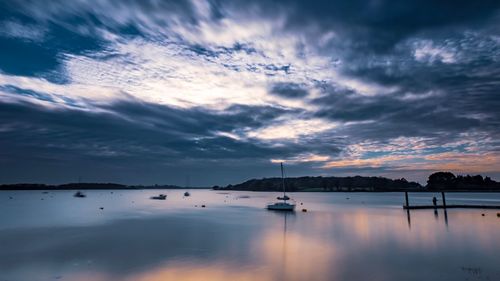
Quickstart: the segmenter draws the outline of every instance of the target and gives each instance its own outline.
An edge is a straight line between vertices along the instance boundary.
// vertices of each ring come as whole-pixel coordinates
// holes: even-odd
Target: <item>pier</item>
[[[402,207],[407,210],[420,209],[445,209],[458,208],[479,209],[500,209],[500,205],[487,205],[467,204],[455,204],[447,205],[446,203],[445,192],[441,192],[442,200],[442,205],[416,205],[410,206],[409,201],[408,192],[405,192],[405,203]]]

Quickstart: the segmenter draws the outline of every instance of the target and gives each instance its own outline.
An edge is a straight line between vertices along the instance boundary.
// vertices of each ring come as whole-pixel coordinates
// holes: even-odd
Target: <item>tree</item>
[[[427,182],[427,187],[430,189],[447,189],[454,188],[456,185],[456,178],[454,174],[450,172],[437,172],[430,175]]]

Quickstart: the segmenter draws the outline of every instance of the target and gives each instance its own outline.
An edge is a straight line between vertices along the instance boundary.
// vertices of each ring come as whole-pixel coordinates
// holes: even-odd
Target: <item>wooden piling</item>
[[[443,204],[443,208],[446,208],[446,204],[445,193],[443,192],[441,192]]]
[[[408,207],[409,205],[408,193],[409,192],[405,191],[405,201],[406,205],[404,205]]]

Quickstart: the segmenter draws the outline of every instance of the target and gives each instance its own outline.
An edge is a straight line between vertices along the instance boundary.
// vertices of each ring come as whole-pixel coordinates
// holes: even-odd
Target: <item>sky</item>
[[[500,1],[387,0],[269,1],[138,0],[4,1],[0,2],[0,183],[37,182],[46,183],[85,182],[113,182],[129,184],[225,185],[255,178],[279,176],[279,162],[284,161],[287,176],[380,176],[413,180],[424,184],[429,174],[436,171],[450,171],[457,174],[482,174],[500,180]]]

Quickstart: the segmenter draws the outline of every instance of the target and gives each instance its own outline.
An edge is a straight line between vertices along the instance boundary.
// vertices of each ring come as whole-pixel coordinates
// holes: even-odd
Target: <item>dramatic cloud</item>
[[[308,94],[307,90],[301,87],[301,86],[294,83],[278,83],[271,86],[270,93],[287,98],[302,98],[308,95]]]
[[[53,182],[73,181],[80,176],[86,181],[116,181],[126,183],[162,183],[183,184],[188,174],[196,185],[227,184],[253,177],[274,176],[274,162],[286,161],[290,176],[363,174],[407,178],[423,182],[430,172],[444,169],[459,173],[481,173],[498,178],[500,174],[500,35],[500,3],[496,1],[406,1],[402,4],[390,1],[165,1],[76,1],[3,1],[0,7],[0,182],[34,181]]]

